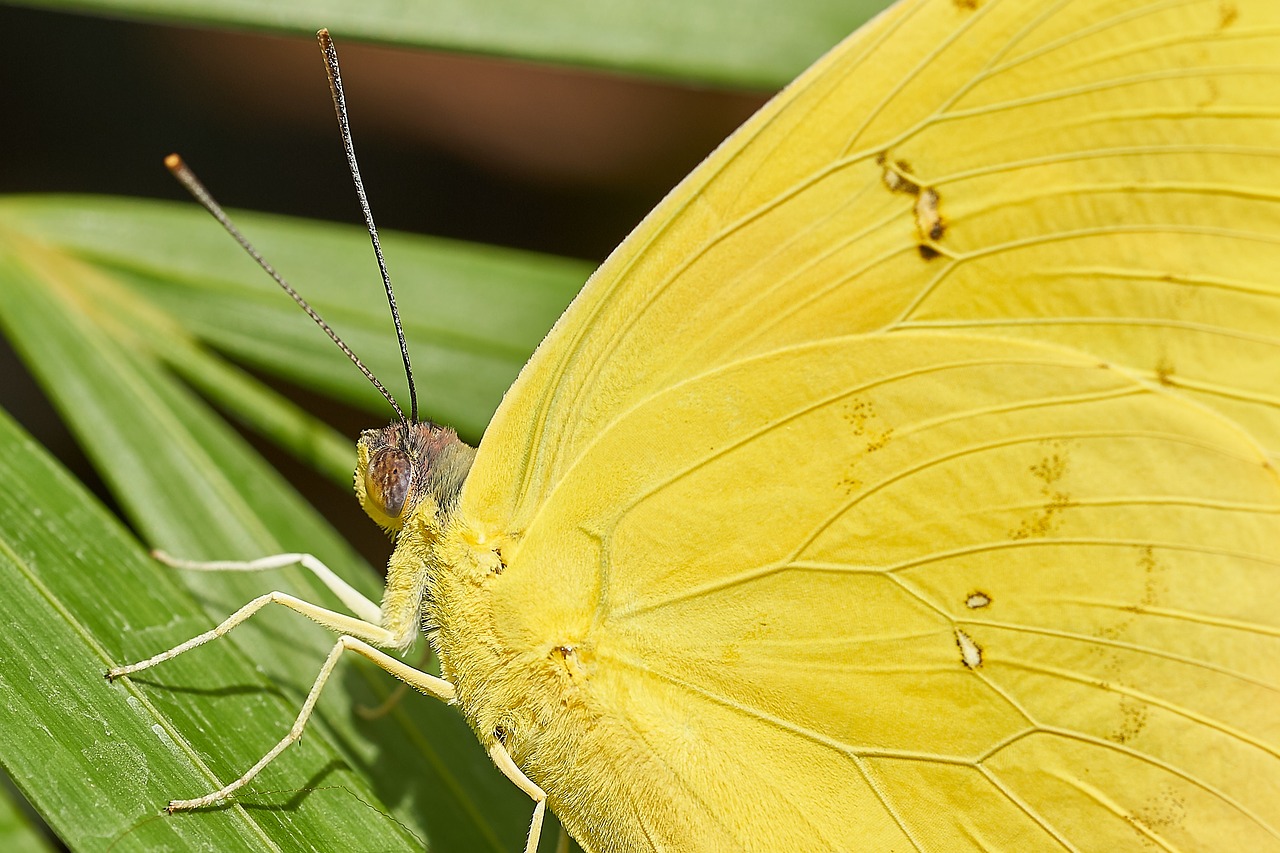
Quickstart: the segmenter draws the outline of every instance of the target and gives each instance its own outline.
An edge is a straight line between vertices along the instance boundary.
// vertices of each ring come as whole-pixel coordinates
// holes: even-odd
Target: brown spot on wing
[[[893,438],[894,430],[892,426],[884,425],[877,416],[874,405],[870,400],[856,399],[845,406],[841,417],[849,424],[852,435],[864,442],[860,449],[852,449],[841,478],[836,484],[847,495],[851,495],[862,487],[862,480],[858,473],[858,468],[866,458],[887,446]],[[856,440],[850,446],[856,447]]]
[[[1008,532],[1012,540],[1025,540],[1047,536],[1055,530],[1065,510],[1075,505],[1069,493],[1057,485],[1068,470],[1068,459],[1065,448],[1053,445],[1051,450],[1028,469],[1034,478],[1041,482],[1040,491],[1045,500],[1041,508],[1025,518],[1017,528]]]
[[[944,237],[947,226],[940,209],[940,195],[935,187],[925,186],[914,173],[909,162],[904,159],[891,160],[888,151],[876,155],[876,163],[882,167],[881,182],[892,193],[914,196],[915,200],[912,211],[919,242],[917,247],[922,259],[928,261],[937,257],[942,253],[932,245]]]
[[[1121,723],[1115,730],[1107,735],[1108,740],[1120,744],[1129,743],[1139,736],[1146,727],[1149,714],[1149,710],[1146,704],[1129,697],[1122,697],[1119,706],[1121,717]]]
[[[929,187],[924,187],[919,191],[914,209],[917,229],[922,239],[932,241],[940,241],[945,234],[946,226],[940,211],[940,197],[936,189]]]
[[[919,184],[911,175],[911,167],[907,161],[899,159],[889,164],[887,153],[882,153],[876,157],[876,162],[883,167],[881,178],[889,192],[916,195],[920,192]]]
[[[1225,30],[1234,24],[1239,18],[1239,10],[1236,4],[1233,0],[1221,0],[1219,7],[1219,28]]]
[[[982,668],[984,659],[984,648],[974,640],[971,636],[961,629],[955,629],[955,643],[960,652],[961,662],[967,668],[971,670]]]
[[[1162,835],[1183,829],[1188,808],[1181,795],[1171,788],[1167,787],[1147,797],[1142,805],[1134,809],[1128,819],[1139,826]]]

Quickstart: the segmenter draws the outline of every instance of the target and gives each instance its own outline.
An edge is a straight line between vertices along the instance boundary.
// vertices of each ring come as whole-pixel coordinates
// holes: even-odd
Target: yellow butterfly
[[[1280,850],[1280,831],[1280,351],[1280,3],[1253,0],[904,0],[836,48],[751,119],[665,200],[602,266],[519,375],[476,451],[436,425],[400,421],[361,436],[355,487],[368,514],[398,536],[380,609],[313,564],[352,609],[352,618],[273,592],[218,628],[220,633],[275,600],[343,633],[300,719],[344,649],[355,650],[422,690],[456,702],[500,768],[536,801],[530,850],[548,806],[585,850]],[[381,651],[411,643],[421,619],[441,660],[443,679],[420,673]],[[213,632],[118,674],[153,664],[215,636]],[[239,784],[175,807],[210,804]]]

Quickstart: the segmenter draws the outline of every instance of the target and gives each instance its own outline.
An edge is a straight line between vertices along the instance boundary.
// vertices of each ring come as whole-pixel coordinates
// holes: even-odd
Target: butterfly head
[[[395,421],[387,427],[363,431],[357,446],[358,458],[354,481],[358,499],[368,515],[385,530],[395,533],[421,509],[429,508],[432,513],[447,511],[454,505],[475,455],[475,449],[463,443],[452,429],[427,422],[414,423]]]

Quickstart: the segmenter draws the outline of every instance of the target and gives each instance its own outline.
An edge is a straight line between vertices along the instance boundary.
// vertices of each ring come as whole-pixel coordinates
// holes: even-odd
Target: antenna
[[[243,235],[183,160],[175,153],[167,156],[164,161],[166,167],[187,190],[222,226],[251,258],[283,289],[330,338],[375,387],[390,404],[401,421],[405,421],[404,414],[392,396],[373,374],[300,294],[272,267]]]
[[[405,368],[410,397],[411,419],[416,424],[418,410],[415,386],[406,343],[390,278],[355,157],[335,45],[327,29],[323,28],[317,32],[317,39],[324,55],[327,73],[341,135],[351,175],[381,273]]]

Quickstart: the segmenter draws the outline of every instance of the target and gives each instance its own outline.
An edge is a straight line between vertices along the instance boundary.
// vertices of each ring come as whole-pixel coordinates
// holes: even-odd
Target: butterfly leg
[[[176,656],[225,635],[267,605],[274,603],[283,605],[338,633],[352,635],[382,646],[395,646],[397,639],[393,632],[376,624],[323,608],[284,592],[274,591],[256,598],[238,610],[216,627],[146,660],[124,666],[113,668],[106,673],[106,679],[111,680],[143,670],[171,659]]]
[[[495,739],[488,749],[490,756],[500,771],[535,802],[535,806],[526,844],[525,853],[536,853],[539,843],[546,805],[546,793],[522,772],[510,756],[501,741]]]
[[[355,614],[365,622],[376,623],[380,620],[380,607],[351,586],[312,554],[292,553],[272,555],[249,561],[192,561],[175,558],[161,550],[153,550],[152,555],[156,560],[170,567],[193,571],[261,571],[283,568],[296,564],[311,572]]]
[[[409,683],[402,681],[385,700],[376,707],[372,708],[362,705],[355,706],[356,713],[363,719],[370,721],[376,720],[390,713],[403,699],[409,689]],[[420,671],[424,670],[430,661],[432,649],[428,643],[424,645],[414,664],[414,668]]]
[[[232,795],[247,784],[272,760],[300,738],[323,688],[343,652],[350,650],[362,655],[415,689],[447,702],[453,700],[455,693],[453,686],[447,681],[420,671],[352,636],[341,636],[327,657],[295,721],[286,735],[241,777],[219,790],[202,797],[186,800],[172,800],[166,808],[170,812],[200,808],[214,804]]]

